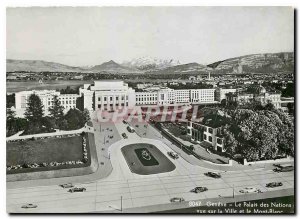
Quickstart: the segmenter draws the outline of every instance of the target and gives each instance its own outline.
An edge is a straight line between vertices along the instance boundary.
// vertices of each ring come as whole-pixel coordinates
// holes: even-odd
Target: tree
[[[6,97],[6,107],[8,108],[12,108],[10,107],[15,106],[15,94],[14,93],[12,94],[7,94]]]
[[[37,124],[39,124],[41,120],[43,117],[43,105],[40,98],[36,94],[32,94],[29,96],[28,105],[24,114],[26,119],[30,122]]]
[[[62,122],[62,129],[71,130],[79,129],[83,127],[85,123],[85,118],[83,114],[84,113],[77,109],[70,109],[66,114],[64,117],[64,119]]]
[[[85,120],[85,123],[89,122],[91,120],[89,111],[86,107],[83,111],[83,115]]]
[[[55,127],[60,127],[62,119],[63,119],[64,114],[63,112],[64,108],[61,104],[57,96],[55,95],[53,98],[53,104],[49,109],[50,115],[54,120]]]
[[[15,115],[16,115],[14,111],[10,108],[7,108],[6,111],[6,121],[14,120],[15,119]]]

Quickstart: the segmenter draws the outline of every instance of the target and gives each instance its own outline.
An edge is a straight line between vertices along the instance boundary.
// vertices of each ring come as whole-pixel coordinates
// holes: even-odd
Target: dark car
[[[133,133],[135,132],[135,129],[130,126],[127,126],[127,128],[128,132]]]
[[[70,188],[75,187],[71,184],[73,183],[68,183],[64,184],[59,185],[63,188]]]
[[[209,177],[216,178],[221,178],[221,175],[217,173],[213,172],[206,172],[208,173],[204,173],[204,175]]]
[[[274,172],[290,172],[294,170],[294,166],[285,166],[287,167],[282,167],[273,169]]]
[[[179,157],[177,153],[171,152],[167,152],[167,153],[170,157],[174,159],[178,159]]]
[[[271,188],[273,188],[281,186],[284,184],[281,182],[272,182],[267,184],[266,183],[266,187]]]
[[[122,133],[122,137],[125,139],[127,139],[129,137],[125,134],[127,133]]]
[[[180,197],[175,197],[173,198],[172,199],[171,197],[170,202],[181,202],[185,201],[184,198]]]
[[[207,187],[195,187],[195,188],[191,190],[191,192],[198,193],[204,192],[208,190]]]
[[[25,204],[27,205],[23,205],[22,208],[27,208],[25,209],[30,208],[37,208],[37,205],[33,204]]]
[[[74,187],[76,188],[69,189],[68,192],[72,193],[77,192],[85,192],[86,190],[86,188],[82,188]]]
[[[128,124],[126,120],[123,120],[124,125],[125,124]]]

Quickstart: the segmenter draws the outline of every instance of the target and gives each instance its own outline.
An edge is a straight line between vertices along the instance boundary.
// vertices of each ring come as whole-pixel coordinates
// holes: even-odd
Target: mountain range
[[[53,62],[49,62],[40,60],[22,60],[6,59],[6,72],[18,72],[22,71],[29,72],[71,72],[94,73],[117,73],[122,74],[137,73],[144,74],[142,73],[153,74],[189,74],[213,72],[222,74],[227,73],[246,73],[250,72],[261,73],[268,73],[286,71],[294,71],[294,52],[283,52],[281,53],[272,53],[256,54],[237,57],[215,62],[208,65],[204,65],[194,62],[193,63],[181,64],[178,60],[168,59],[164,59],[145,57],[139,58],[124,62],[120,64],[112,60],[98,65],[85,67],[77,67],[65,65]]]

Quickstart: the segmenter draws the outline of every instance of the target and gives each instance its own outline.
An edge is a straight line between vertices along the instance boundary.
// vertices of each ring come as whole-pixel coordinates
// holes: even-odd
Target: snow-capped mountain
[[[130,67],[133,67],[143,71],[147,71],[154,70],[162,69],[178,65],[182,64],[177,60],[171,59],[164,59],[146,56],[142,57],[133,59],[130,61],[126,61],[122,63],[122,65]]]

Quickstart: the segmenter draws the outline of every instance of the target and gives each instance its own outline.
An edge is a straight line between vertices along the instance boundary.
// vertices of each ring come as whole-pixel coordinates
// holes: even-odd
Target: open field
[[[35,140],[31,140],[19,142],[11,142],[7,143],[7,152],[6,161],[7,166],[30,164],[36,163],[39,164],[44,163],[74,161],[82,160],[83,156],[82,136],[73,136],[75,137],[57,138],[52,138]],[[8,171],[8,173],[17,173],[26,172],[43,171],[53,169],[60,169],[78,167],[89,165],[90,162],[83,164],[66,165],[54,166],[50,166],[38,168],[26,168]],[[89,146],[87,146],[89,162],[90,160],[90,151]],[[88,138],[87,140],[87,145],[89,145]]]

